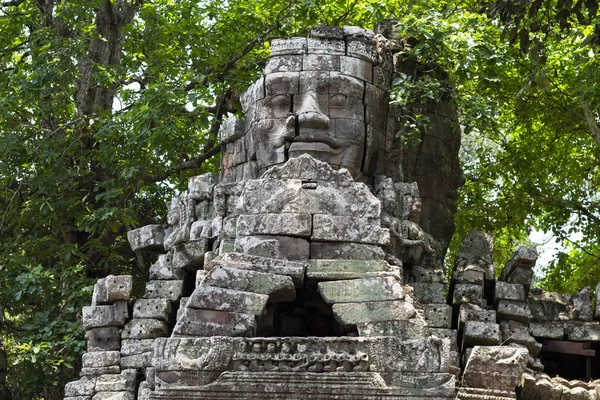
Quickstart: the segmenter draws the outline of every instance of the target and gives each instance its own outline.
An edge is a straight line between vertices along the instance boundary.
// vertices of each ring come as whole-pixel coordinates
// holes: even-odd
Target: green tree
[[[457,229],[451,249],[454,253],[469,230],[477,229],[488,231],[496,236],[496,262],[500,268],[519,244],[527,244],[530,232],[534,229],[553,232],[558,239],[567,240],[577,233],[583,237],[555,266],[568,264],[567,285],[556,286],[557,280],[544,279],[540,284],[550,289],[577,289],[598,280],[599,234],[598,167],[600,104],[598,41],[599,18],[597,1],[560,2],[538,0],[533,2],[500,1],[490,4],[479,2],[432,6],[416,1],[410,13],[402,18],[400,36],[407,39],[403,54],[445,74],[399,77],[394,101],[416,122],[403,136],[409,143],[427,132],[427,120],[414,105],[440,98],[450,92],[459,112],[459,119],[463,132],[461,160],[466,182],[460,193],[459,208],[455,218]]]

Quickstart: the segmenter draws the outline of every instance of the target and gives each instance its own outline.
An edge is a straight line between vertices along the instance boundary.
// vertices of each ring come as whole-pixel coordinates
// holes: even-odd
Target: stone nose
[[[296,112],[298,120],[298,125],[300,129],[304,128],[313,129],[327,129],[330,125],[330,118],[320,109],[316,93],[312,92],[304,95],[301,105],[298,111]]]

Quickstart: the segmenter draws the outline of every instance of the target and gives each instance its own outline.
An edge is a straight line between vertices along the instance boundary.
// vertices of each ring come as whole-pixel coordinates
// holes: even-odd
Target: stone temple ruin
[[[139,255],[155,253],[143,299],[131,299],[131,276],[109,276],[97,281],[91,306],[82,309],[88,344],[80,379],[66,385],[65,400],[248,399],[599,399],[600,377],[600,306],[592,307],[592,292],[589,288],[574,296],[562,296],[530,287],[537,254],[532,248],[519,247],[498,280],[492,257],[493,239],[481,232],[473,232],[464,240],[449,283],[441,265],[448,238],[431,236],[419,224],[422,207],[418,183],[404,182],[403,159],[408,152],[395,137],[399,124],[388,98],[393,74],[400,61],[394,54],[395,42],[380,33],[354,27],[314,28],[308,38],[274,39],[265,73],[241,98],[246,119],[229,118],[221,129],[222,156],[221,175],[207,174],[189,179],[188,191],[169,202],[168,225],[148,225],[128,233],[130,244]]]

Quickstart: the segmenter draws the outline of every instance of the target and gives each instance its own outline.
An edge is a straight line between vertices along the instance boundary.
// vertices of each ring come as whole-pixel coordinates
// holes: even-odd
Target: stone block
[[[92,400],[136,400],[136,396],[133,392],[125,391],[123,392],[98,392],[93,396]]]
[[[333,39],[343,40],[345,35],[344,28],[340,27],[326,26],[317,26],[311,28],[309,34],[310,38]]]
[[[455,400],[489,399],[498,400],[516,400],[517,398],[514,390],[495,389],[487,388],[476,388],[463,386],[458,389],[457,394]]]
[[[351,76],[360,79],[369,83],[373,83],[373,63],[353,57],[346,57],[342,56],[340,59],[340,73]]]
[[[291,260],[305,260],[309,258],[310,251],[309,242],[305,239],[296,237],[259,235],[255,236],[247,236],[237,237],[235,241],[235,251],[263,257],[284,259]]]
[[[376,302],[350,303],[337,303],[332,306],[334,316],[339,323],[344,326],[353,326],[363,322],[376,322],[392,320],[407,320],[412,318],[416,315],[416,310],[410,303],[403,301],[378,301]]]
[[[575,295],[571,298],[571,302],[573,306],[572,316],[576,319],[582,321],[593,321],[592,293],[592,289],[588,286]]]
[[[246,214],[285,213],[327,214],[339,216],[348,216],[368,218],[381,218],[381,203],[370,190],[368,186],[360,182],[317,181],[309,188],[303,186],[303,179],[258,179],[245,182],[241,196],[242,201],[238,201],[236,211],[239,215]]]
[[[377,245],[372,245],[359,243],[331,242],[310,242],[310,259],[329,259],[352,260],[383,260],[385,257],[385,253],[381,247]]]
[[[148,383],[148,379],[146,376],[146,380],[141,382],[139,386],[138,387],[138,396],[137,400],[149,400],[150,398],[150,393],[152,393],[156,387],[155,386],[151,386],[149,382]]]
[[[488,310],[477,305],[465,303],[466,304],[461,304],[459,311],[459,329],[462,331],[466,322],[469,321],[476,321],[490,323],[496,323],[497,321],[496,311],[492,310]]]
[[[303,213],[270,213],[265,214],[239,215],[237,222],[237,236],[264,235],[278,235],[287,236],[310,237],[312,229],[312,215]]]
[[[339,55],[312,54],[308,54],[303,57],[303,62],[302,71],[340,71],[340,59]]]
[[[271,73],[265,76],[265,94],[267,98],[274,95],[289,94],[297,94],[299,89],[299,72],[277,72],[275,73]]]
[[[313,227],[311,241],[337,241],[384,245],[388,245],[390,241],[388,229],[381,227],[378,219],[344,216],[337,216],[321,214],[317,214],[313,216]]]
[[[373,370],[379,373],[395,372],[442,373],[447,372],[450,349],[449,340],[434,338],[403,340],[400,337],[363,337],[323,338],[307,337],[285,338],[246,338],[216,337],[194,338],[169,338],[159,339],[155,344],[155,362],[157,379],[170,375],[174,371],[212,371],[211,375],[205,382],[206,374],[199,374],[195,384],[211,383],[222,371],[229,370],[233,361],[242,361],[251,357],[259,361],[279,358],[279,361],[288,359],[285,355],[290,355],[295,359],[309,360],[310,355],[318,356],[325,344],[329,354],[336,359],[350,361],[363,369],[371,365]],[[282,379],[281,371],[273,372],[273,382]],[[234,367],[240,370],[243,364],[234,362]],[[367,358],[368,364],[362,362]]]
[[[99,367],[83,367],[80,372],[80,377],[89,376],[98,376],[108,374],[119,374],[121,370],[119,365],[113,365],[115,366]]]
[[[347,52],[348,56],[359,58],[371,63],[375,64],[377,61],[377,53],[374,45],[372,42],[365,40],[347,40]]]
[[[495,279],[495,268],[492,262],[494,242],[493,236],[489,234],[479,231],[471,231],[465,238],[455,258],[455,270],[459,271],[471,269],[477,269],[485,271],[485,280],[491,280]]]
[[[533,288],[528,298],[528,302],[533,321],[540,322],[563,321],[568,319],[569,309],[568,303],[564,296],[551,292],[545,292],[541,290],[533,290],[536,288]]]
[[[118,321],[127,321],[130,319],[129,302],[130,301],[124,300],[119,300],[114,302],[112,306],[113,306],[115,317]]]
[[[567,340],[574,341],[600,341],[600,324],[596,323],[565,323],[565,333],[567,337]]]
[[[345,44],[344,40],[339,39],[335,39],[313,38],[309,37],[307,41],[308,53],[315,54],[322,54],[341,55],[345,55]]]
[[[485,301],[483,297],[483,286],[476,284],[457,284],[454,286],[453,297],[453,304],[456,305],[466,303],[478,305],[480,306],[485,305]]]
[[[529,325],[527,324],[515,321],[500,321],[500,327],[502,335],[502,343],[505,344],[515,343],[527,348],[532,357],[537,357],[541,350],[542,344],[537,342],[534,337],[529,334]]]
[[[452,307],[448,305],[444,304],[424,304],[423,307],[425,319],[428,326],[436,328],[450,328],[452,323]]]
[[[98,392],[115,392],[124,391],[135,392],[136,390],[137,371],[134,369],[128,369],[120,371],[122,372],[118,375],[104,375],[97,378],[95,390]]]
[[[219,267],[211,270],[203,282],[204,286],[212,286],[269,295],[269,302],[278,302],[291,301],[296,297],[295,288],[292,279],[287,276],[278,275],[239,269],[224,267]]]
[[[529,354],[526,349],[514,347],[502,346],[475,346],[468,360],[463,377],[463,386],[475,388],[500,389],[514,391],[517,386],[520,382],[522,374],[527,364]]]
[[[92,299],[92,305],[97,305],[110,304],[119,300],[129,300],[131,294],[132,282],[132,276],[128,275],[120,275],[118,276],[110,275],[106,277],[99,279],[94,288]]]
[[[68,397],[64,397],[64,399],[62,400],[92,400],[92,397],[90,396],[72,396],[74,397],[69,396]]]
[[[264,313],[269,296],[265,294],[260,294],[230,289],[202,285],[196,288],[186,305],[186,307],[192,308],[232,312],[248,314],[259,316]]]
[[[418,266],[412,266],[410,269],[411,275],[410,282],[421,283],[439,283],[446,284],[446,279],[444,275],[443,270],[437,269],[431,269],[425,268]]]
[[[457,340],[458,333],[456,329],[436,328],[430,328],[431,336],[433,336],[442,339],[448,339],[450,343],[451,349],[453,351],[458,351]]]
[[[416,319],[402,320],[397,320],[374,322],[368,322],[358,323],[357,327],[360,337],[383,336],[393,336],[405,339],[415,339],[429,337],[431,333],[430,329],[423,320],[414,318]]]
[[[330,260],[317,259],[313,259],[308,262],[306,273],[306,278],[310,281],[326,281],[365,278],[371,278],[391,276],[399,280],[401,275],[399,267],[392,266],[383,260],[338,260],[334,259]]]
[[[147,352],[121,357],[121,367],[131,369],[141,369],[146,368],[152,365],[152,359],[153,353],[150,351]]]
[[[163,337],[168,335],[168,331],[167,324],[163,321],[155,319],[132,319],[124,328],[120,336],[124,339],[153,339],[159,337]]]
[[[128,356],[140,354],[153,351],[153,345],[154,339],[123,339],[121,343],[121,358]]]
[[[302,70],[303,62],[303,55],[287,55],[289,56],[274,57],[270,57],[265,68],[264,74],[268,74],[276,72],[298,72]]]
[[[172,251],[168,253],[159,255],[158,259],[149,269],[149,276],[150,280],[182,280],[186,272],[180,268],[174,268],[172,261],[173,256]]]
[[[495,288],[495,304],[500,300],[508,300],[519,301],[523,302],[526,301],[525,290],[524,285],[515,283],[513,284],[501,281],[497,281]]]
[[[88,341],[88,345],[87,348],[88,352],[119,350],[120,346],[120,331],[118,327],[110,327],[94,328],[86,331],[86,337]]]
[[[173,331],[173,336],[197,336],[201,337],[208,336],[253,336],[256,331],[256,321],[253,315],[210,310],[202,310],[185,308],[183,315],[177,322]]]
[[[140,299],[135,302],[133,312],[133,317],[139,319],[148,319],[146,318],[162,320],[168,323],[169,322],[172,309],[172,304],[169,300],[161,298],[156,298],[154,299]]]
[[[214,173],[207,173],[189,178],[188,183],[188,197],[197,201],[212,200],[213,196],[213,191],[214,187],[219,181],[218,174]],[[229,117],[226,122],[235,124],[235,120],[229,121]]]
[[[94,368],[114,366],[116,365],[118,366],[120,362],[120,351],[105,351],[101,352],[85,353],[82,357],[82,364],[84,368]]]
[[[142,250],[146,250],[163,251],[163,244],[165,235],[163,226],[155,224],[156,225],[149,225],[136,229],[127,232],[127,237],[133,251]]]
[[[383,278],[369,278],[348,280],[325,282],[318,283],[318,290],[325,302],[329,304],[340,303],[346,303],[393,300],[399,300],[404,299],[405,294],[400,284],[395,278],[389,277]]]
[[[523,267],[517,266],[512,269],[510,274],[506,275],[504,280],[509,283],[521,284],[528,288],[530,287],[531,281],[533,277],[533,269],[527,267]]]
[[[99,306],[84,306],[82,309],[82,324],[86,330],[96,328],[114,326],[122,326],[126,323],[127,319],[121,312],[115,312],[115,305],[101,305]]]
[[[245,121],[235,116],[230,115],[224,119],[219,130],[219,143],[231,142],[243,136],[245,131]],[[261,76],[257,81],[244,92],[240,97],[240,101],[246,110],[249,106],[249,104],[245,104],[249,93],[254,96],[253,100],[264,97],[263,80]]]
[[[64,388],[65,397],[90,396],[94,394],[95,385],[96,381],[96,377],[87,376],[83,376],[78,380],[67,383]]]
[[[148,281],[146,284],[146,289],[143,298],[148,299],[162,298],[173,302],[178,300],[182,296],[183,290],[183,280],[172,280],[170,281]]]
[[[531,322],[532,314],[527,303],[508,300],[499,300],[497,307],[497,318],[500,320],[512,320],[527,323]]]
[[[513,261],[517,266],[521,266],[530,268],[534,267],[539,256],[538,252],[534,248],[526,246],[523,246],[516,250],[512,257]]]
[[[447,289],[445,284],[439,283],[412,283],[408,284],[414,288],[414,296],[420,303],[437,304],[446,304],[446,295]]]
[[[392,73],[386,69],[376,65],[373,69],[373,84],[380,89],[386,91],[390,90],[391,85],[392,81]]]
[[[312,187],[314,190],[314,185],[307,186],[306,183],[316,183],[317,188],[319,187],[318,183],[332,182],[324,187],[331,188],[333,185],[341,189],[347,186],[358,189],[349,171],[345,169],[337,170],[333,169],[331,165],[326,162],[318,160],[307,154],[303,154],[298,157],[289,159],[284,165],[276,165],[270,168],[262,175],[261,179],[264,180],[264,185],[275,184],[279,186],[281,182],[276,183],[271,180],[298,180],[306,184],[299,187],[303,188]],[[339,86],[345,83],[361,83],[351,78],[340,78]],[[347,94],[348,96],[362,99],[362,90],[359,92]],[[306,76],[315,75],[328,78],[336,73],[328,74],[322,74],[306,73]],[[348,85],[347,89],[344,85],[345,92],[351,90],[352,85]],[[306,212],[306,210],[299,209],[297,212]],[[307,212],[311,215],[315,212]],[[255,188],[251,189],[252,193]],[[332,84],[336,83],[328,81]]]
[[[204,264],[204,255],[208,250],[208,241],[205,239],[198,239],[200,240],[191,241],[177,245],[174,247],[172,263],[172,268],[175,270],[179,269],[190,270],[196,270],[201,268]]]
[[[224,254],[228,253],[235,252],[235,239],[226,238],[222,238],[219,245],[218,252],[220,254]]]
[[[490,346],[499,345],[501,342],[501,335],[499,326],[497,323],[493,323],[476,321],[467,321],[464,326],[462,348],[470,347],[478,345],[485,346]]]
[[[483,269],[479,267],[468,266],[462,269],[455,272],[456,278],[456,283],[461,284],[474,284],[478,285],[483,286],[485,282],[485,277],[486,273]]]
[[[305,262],[292,261],[263,257],[240,253],[234,252],[223,254],[209,262],[205,266],[205,270],[209,271],[218,266],[229,267],[240,269],[246,269],[258,272],[272,273],[278,275],[285,275],[291,277],[297,287],[302,287],[303,285],[306,266]]]
[[[198,241],[204,239],[214,239],[218,237],[223,230],[223,226],[224,218],[221,216],[215,216],[211,218],[205,218],[196,221],[192,223],[190,230],[190,241]],[[228,235],[229,231],[224,233]]]
[[[542,323],[532,322],[529,326],[529,331],[531,335],[537,338],[546,338],[562,340],[565,332],[564,327],[562,323]]]

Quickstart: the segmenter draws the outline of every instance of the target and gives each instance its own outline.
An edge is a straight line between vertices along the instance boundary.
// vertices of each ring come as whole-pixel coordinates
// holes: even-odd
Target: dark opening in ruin
[[[600,343],[562,341],[554,340],[544,340],[542,350],[539,357],[544,367],[544,372],[551,376],[559,376],[569,380],[580,380],[587,381],[600,378]]]
[[[257,336],[296,336],[303,337],[314,336],[321,337],[346,335],[347,333],[343,328],[335,319],[333,315],[332,307],[323,300],[317,289],[317,285],[311,285],[296,290],[296,297],[294,301],[281,303],[268,304],[266,314],[258,319],[258,329]]]

